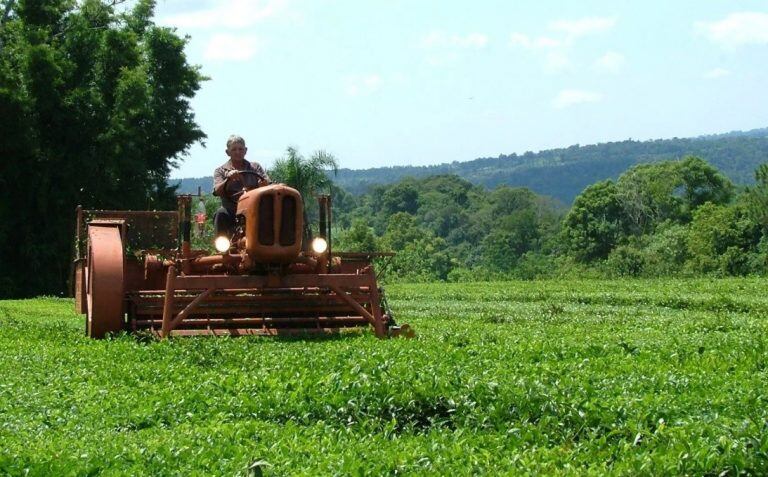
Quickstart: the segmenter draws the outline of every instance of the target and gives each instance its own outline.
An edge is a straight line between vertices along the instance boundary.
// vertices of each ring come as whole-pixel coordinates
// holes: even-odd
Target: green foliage
[[[269,172],[272,181],[284,183],[298,190],[307,203],[319,192],[329,193],[331,181],[326,172],[327,170],[336,171],[338,167],[337,161],[332,155],[321,150],[313,153],[308,159],[301,155],[295,147],[288,147],[285,156],[277,160]]]
[[[756,248],[760,240],[760,230],[758,224],[752,221],[742,206],[725,207],[707,203],[696,212],[690,228],[688,240],[688,249],[691,255],[689,266],[705,272],[717,272],[724,275],[742,275],[750,272],[747,266],[748,261],[746,254]]]
[[[374,186],[394,183],[409,177],[420,179],[436,175],[456,175],[474,184],[490,189],[503,185],[528,188],[539,194],[553,197],[568,204],[589,185],[607,179],[616,180],[619,176],[638,164],[677,160],[689,156],[703,157],[736,184],[751,184],[754,169],[768,158],[768,129],[714,136],[642,141],[629,140],[582,146],[577,144],[569,147],[520,154],[504,154],[494,157],[426,166],[392,166],[359,170],[339,169],[337,184],[355,194],[369,193]]]
[[[733,187],[730,181],[723,176],[714,168],[700,158],[689,156],[681,160],[639,165],[622,174],[617,183],[617,191],[632,231],[636,234],[652,232],[656,225],[666,220],[681,223],[690,221],[693,210],[707,202],[718,204],[727,203],[731,197]]]
[[[365,221],[358,219],[354,219],[349,229],[342,230],[336,237],[334,241],[333,246],[336,251],[357,252],[374,252],[378,250],[377,239],[371,227],[368,226]]]
[[[733,193],[733,185],[714,168],[698,157],[687,157],[681,160],[639,165],[624,173],[615,184],[609,181],[590,186],[576,199],[564,222],[562,234],[568,253],[577,260],[586,263],[607,259],[604,266],[609,274],[621,276],[637,276],[643,274],[674,274],[689,257],[688,245],[682,236],[688,235],[684,226],[690,223],[699,208],[729,203]],[[695,250],[692,265],[687,269],[702,272],[712,271],[713,267],[706,264],[705,254]]]
[[[759,215],[764,183],[768,184],[768,167],[757,171],[758,185],[735,197],[733,185],[714,168],[699,158],[687,157],[681,160],[642,165],[632,168],[615,182],[604,181],[585,188],[563,219],[556,203],[527,189],[502,186],[490,191],[477,188],[458,177],[441,175],[422,180],[409,178],[392,186],[378,186],[369,194],[359,197],[352,207],[337,216],[342,220],[371,224],[374,237],[368,237],[369,243],[378,240],[381,249],[399,253],[389,273],[410,281],[441,280],[455,281],[572,276],[632,277],[765,274],[767,257],[760,245],[765,230]],[[407,213],[401,209],[413,210],[417,203],[416,213]],[[358,231],[372,232],[367,226]]]
[[[326,171],[336,171],[338,167],[336,159],[332,155],[321,150],[314,152],[308,159],[301,155],[295,147],[288,147],[285,156],[277,160],[269,172],[270,177],[273,182],[283,183],[299,191],[304,201],[305,240],[312,236],[311,229],[311,224],[315,222],[318,215],[318,206],[315,201],[316,195],[321,193],[330,194],[332,183]]]
[[[413,180],[407,180],[396,184],[392,187],[387,189],[383,194],[381,202],[381,207],[384,212],[389,215],[393,215],[397,213],[401,213],[415,214],[419,206],[418,199],[420,197]]]
[[[132,10],[118,14],[111,5],[94,0],[83,1],[47,0],[4,3],[10,14],[0,28],[0,119],[3,133],[0,137],[0,152],[4,159],[0,168],[0,261],[0,296],[63,293],[69,272],[75,206],[104,209],[175,208],[174,189],[166,184],[170,170],[193,143],[206,137],[195,123],[188,104],[203,80],[197,68],[187,64],[184,49],[187,40],[179,37],[170,29],[156,26],[151,21],[154,2],[147,0],[136,1]]]
[[[763,163],[755,171],[756,186],[747,189],[744,195],[744,201],[750,215],[755,222],[761,226],[764,232],[768,231],[768,163]]]
[[[335,215],[337,223],[352,222],[371,224],[374,233],[380,236],[381,250],[397,252],[397,257],[391,261],[390,274],[411,281],[454,279],[465,272],[459,271],[450,278],[453,269],[458,266],[469,270],[482,268],[484,275],[505,276],[518,266],[520,258],[530,252],[550,251],[554,236],[557,232],[560,214],[553,202],[541,197],[526,189],[517,189],[504,186],[489,192],[473,186],[468,182],[456,176],[441,175],[421,180],[409,179],[391,186],[375,187],[371,193],[358,198],[355,207]],[[542,271],[530,269],[525,276],[541,276]],[[341,237],[346,239],[348,232],[341,231]]]
[[[610,181],[603,181],[588,187],[576,199],[572,207],[565,218],[562,232],[565,245],[572,256],[579,261],[586,262],[607,257],[610,252],[617,244],[627,229],[626,218],[616,185]]]
[[[645,259],[642,252],[632,245],[621,245],[612,250],[605,263],[608,274],[623,277],[636,277],[641,275],[645,266]]]
[[[245,475],[252,463],[261,461],[264,475],[759,475],[768,474],[765,383],[768,355],[765,316],[768,310],[764,279],[560,281],[402,285],[387,288],[389,300],[399,320],[415,326],[417,338],[379,341],[369,332],[330,339],[218,338],[177,339],[162,342],[123,335],[102,342],[83,337],[82,317],[73,313],[71,300],[43,299],[0,302],[0,443],[0,475]]]
[[[548,278],[557,276],[559,266],[554,255],[531,251],[528,251],[521,256],[513,271],[513,275],[517,278],[528,280]]]
[[[437,237],[428,231],[426,235],[406,244],[403,248],[398,250],[396,255],[392,260],[389,270],[403,281],[413,282],[441,281],[446,280],[454,264],[446,251],[447,245],[444,239]]]
[[[651,276],[672,276],[680,273],[689,257],[687,244],[688,236],[688,230],[686,226],[667,222],[657,227],[656,233],[646,238],[646,243],[643,251],[644,275]]]

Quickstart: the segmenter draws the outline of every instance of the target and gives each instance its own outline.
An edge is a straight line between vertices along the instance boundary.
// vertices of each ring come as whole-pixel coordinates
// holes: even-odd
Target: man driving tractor
[[[231,135],[227,141],[225,151],[230,159],[214,171],[214,179],[213,194],[220,197],[222,205],[213,216],[215,237],[225,236],[229,238],[232,234],[235,224],[235,219],[238,196],[245,190],[249,190],[258,187],[268,185],[270,180],[264,168],[258,163],[245,160],[247,149],[244,139],[237,135]]]

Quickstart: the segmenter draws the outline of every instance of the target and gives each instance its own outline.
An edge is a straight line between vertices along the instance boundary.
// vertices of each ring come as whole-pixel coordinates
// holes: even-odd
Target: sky
[[[223,149],[230,134],[243,135],[249,148],[247,158],[268,167],[292,145],[305,155],[321,149],[334,154],[341,167],[357,169],[397,165],[426,165],[600,142],[693,136],[768,127],[768,0],[582,1],[436,0],[157,0],[155,21],[189,37],[187,60],[208,77],[191,103],[197,123],[207,135],[206,146],[193,145],[172,178],[208,176],[227,159]]]

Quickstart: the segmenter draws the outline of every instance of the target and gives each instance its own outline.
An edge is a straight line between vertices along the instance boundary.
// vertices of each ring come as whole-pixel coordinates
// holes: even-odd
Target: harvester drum
[[[378,283],[372,259],[386,254],[331,252],[331,197],[319,197],[320,224],[317,236],[312,241],[304,222],[304,203],[298,191],[281,183],[241,192],[237,200],[237,222],[233,235],[217,240],[218,253],[192,249],[190,241],[191,219],[191,196],[179,196],[178,211],[129,211],[77,210],[76,248],[74,283],[77,310],[86,315],[86,334],[100,339],[110,333],[145,330],[163,337],[178,335],[271,335],[338,332],[344,328],[370,327],[379,338],[413,333],[407,325],[397,326]]]

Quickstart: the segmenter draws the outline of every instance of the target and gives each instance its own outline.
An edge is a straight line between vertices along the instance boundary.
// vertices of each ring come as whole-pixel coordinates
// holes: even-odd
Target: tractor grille
[[[264,195],[261,199],[258,206],[259,208],[259,241],[262,245],[269,246],[274,245],[275,240],[274,235],[274,195]]]
[[[296,221],[296,201],[294,197],[290,196],[283,197],[282,206],[282,217],[280,235],[280,245],[285,246],[290,246],[296,243],[295,225]]]
[[[258,240],[261,245],[267,246],[271,246],[275,245],[276,239],[274,232],[275,228],[274,223],[277,212],[281,213],[281,217],[279,233],[277,240],[280,246],[291,246],[295,244],[297,239],[296,234],[297,206],[295,197],[290,196],[278,197],[276,202],[275,196],[270,194],[262,197],[258,205],[259,211]],[[282,207],[277,211],[277,201],[281,203]]]

